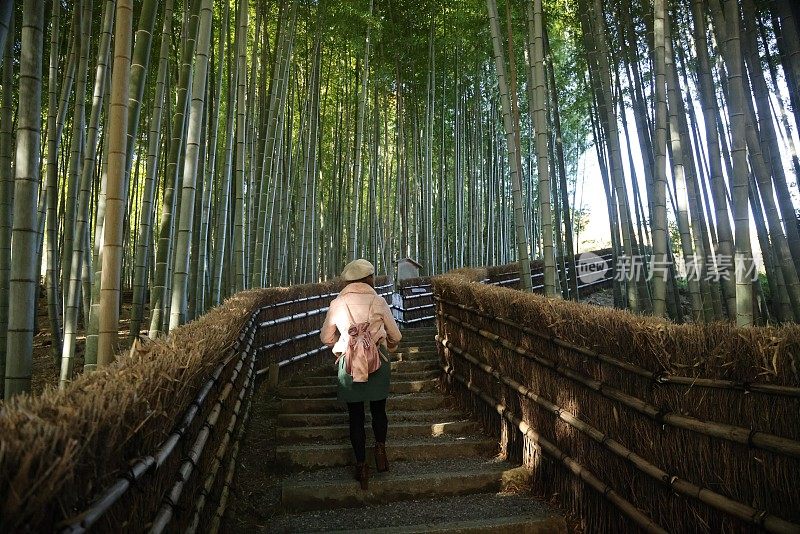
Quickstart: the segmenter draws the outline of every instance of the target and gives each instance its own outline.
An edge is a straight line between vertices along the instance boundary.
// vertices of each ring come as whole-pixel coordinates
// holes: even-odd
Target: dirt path
[[[280,400],[268,391],[263,382],[254,394],[250,417],[240,450],[232,491],[232,499],[226,511],[223,531],[232,532],[253,532],[265,529],[270,518],[276,514],[280,505],[281,494],[279,466],[275,462],[276,434],[276,416]]]

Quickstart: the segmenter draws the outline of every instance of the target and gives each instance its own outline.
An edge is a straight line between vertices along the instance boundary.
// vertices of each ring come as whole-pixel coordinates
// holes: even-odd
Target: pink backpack
[[[345,363],[346,372],[353,377],[353,382],[367,382],[370,374],[378,370],[381,364],[380,354],[369,330],[372,306],[371,302],[368,315],[368,320],[360,323],[356,323],[348,306],[345,303],[351,322],[348,330],[349,342],[346,352],[341,356],[346,358]]]

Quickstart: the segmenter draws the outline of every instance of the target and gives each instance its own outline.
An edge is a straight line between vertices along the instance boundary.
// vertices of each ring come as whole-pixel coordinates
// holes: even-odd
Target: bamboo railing
[[[87,531],[117,531],[123,523],[154,533],[178,531],[217,531],[222,528],[241,441],[246,426],[258,380],[295,372],[292,364],[329,356],[327,348],[318,343],[319,326],[331,300],[336,296],[342,284],[337,282],[242,292],[197,321],[174,331],[169,337],[133,349],[139,360],[124,357],[103,372],[84,376],[64,391],[22,401],[18,409],[30,421],[44,420],[57,407],[74,403],[98,421],[63,422],[66,429],[83,425],[96,430],[61,475],[68,484],[59,484],[59,480],[31,479],[29,486],[43,488],[12,508],[0,515],[0,532],[13,532],[24,526],[30,530],[75,533]],[[75,440],[67,435],[55,434],[49,438],[45,427],[37,433],[42,441],[28,449],[4,450],[0,458],[0,473],[13,471],[11,463],[41,465],[63,458],[64,444]],[[107,418],[77,399],[105,384],[113,385],[108,392],[98,391],[92,402],[113,407],[112,388],[142,388],[136,395],[149,406],[142,420],[115,419],[112,407]],[[163,436],[157,442],[145,440],[111,465],[97,465],[92,450],[123,450],[106,428],[130,428],[126,435]],[[143,365],[159,376],[160,391],[152,391],[126,377],[150,373]],[[18,482],[10,478],[0,482],[0,496],[23,494],[7,484]],[[5,407],[0,414],[0,428],[17,418],[13,407]],[[380,278],[377,290],[385,299],[391,295],[393,285]],[[196,351],[185,358],[180,351]],[[82,495],[71,489],[89,490]]]
[[[213,399],[212,407],[196,434],[192,445],[178,469],[178,479],[164,499],[150,532],[162,532],[169,523],[178,504],[184,486],[193,473],[201,458],[205,447],[224,408],[228,406],[227,400],[233,390],[238,390],[238,399],[230,413],[228,429],[224,435],[227,440],[237,429],[237,419],[241,419],[240,428],[244,423],[246,417],[239,417],[243,399],[246,395],[246,413],[249,409],[252,385],[254,319],[251,317],[234,343],[228,357],[216,367],[210,378],[205,382],[177,425],[158,449],[151,455],[144,456],[135,461],[129,470],[121,475],[75,520],[67,523],[60,531],[66,533],[84,532],[93,526],[136,486],[142,484],[147,475],[151,475],[168,462],[178,450],[178,445],[187,443],[196,418]],[[209,396],[214,388],[220,393],[214,398]],[[241,372],[245,365],[248,369],[246,375]],[[222,375],[229,375],[227,380],[222,380]]]
[[[422,277],[398,282],[397,291],[394,295],[392,305],[396,321],[403,327],[433,326],[436,316],[432,285],[432,277]],[[486,284],[518,289],[520,280],[517,263],[489,268],[481,282]],[[600,280],[585,282],[578,279],[578,288],[581,298],[609,285],[613,279],[613,254],[606,249],[594,251],[610,268]],[[534,261],[531,266],[532,291],[537,292],[543,291],[544,268],[541,261]],[[570,267],[566,266],[566,272],[570,273]]]
[[[645,531],[736,531],[800,532],[800,380],[797,369],[800,341],[800,328],[740,329],[727,325],[669,325],[658,320],[474,284],[486,278],[485,270],[465,270],[434,279],[433,285],[445,386],[464,408],[475,413],[500,440],[504,451],[532,467],[537,494],[558,494],[562,505],[584,518],[593,531],[627,531],[632,524]]]

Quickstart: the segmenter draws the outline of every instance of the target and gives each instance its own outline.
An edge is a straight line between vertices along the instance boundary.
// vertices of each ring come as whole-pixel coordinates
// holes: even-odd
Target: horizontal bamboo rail
[[[219,531],[219,528],[227,506],[227,502],[230,492],[230,488],[233,482],[241,440],[244,432],[249,414],[249,410],[250,406],[248,406],[248,410],[241,426],[234,445],[228,465],[218,506],[211,521],[209,531],[213,534]]]
[[[277,365],[281,368],[285,366],[315,355],[331,348],[326,345],[323,345],[319,347],[292,357],[279,361]]]
[[[534,361],[582,384],[606,397],[620,402],[660,423],[698,432],[703,434],[778,453],[800,458],[800,442],[766,433],[732,425],[702,421],[691,417],[671,414],[669,410],[659,409],[636,398],[608,386],[604,382],[587,377],[542,356],[533,354],[526,349],[510,342],[498,334],[477,328],[451,315],[443,314],[447,319],[453,321],[485,338]]]
[[[435,302],[427,303],[420,305],[405,307],[407,301],[422,299],[428,299],[435,300],[432,283],[418,284],[398,287],[398,292],[402,304],[392,304],[392,308],[400,313],[395,315],[395,320],[400,324],[405,326],[420,322],[433,320],[436,316],[435,312],[411,319],[406,319],[404,314],[435,308]],[[491,277],[482,279],[480,283],[502,287],[518,283],[520,280],[518,272],[514,271],[495,275],[501,277],[513,276],[510,278],[493,279]],[[578,279],[578,291],[610,283],[613,277],[613,272],[609,269],[609,275],[599,280],[585,283]],[[544,277],[543,268],[539,267],[531,273],[532,283]],[[597,256],[600,258],[596,263],[604,262],[608,263],[614,259],[611,253]],[[533,291],[543,290],[544,285],[535,283],[531,286]],[[427,290],[422,293],[407,293],[416,289]],[[566,272],[571,273],[571,267],[567,266]]]
[[[393,306],[393,308],[399,311],[404,312],[408,312],[420,310],[425,309],[430,309],[435,307],[435,304],[426,304],[422,305],[405,308],[400,306]],[[427,316],[426,319],[432,318],[434,316]],[[407,320],[403,322],[408,322]]]
[[[764,432],[733,425],[699,420],[693,417],[676,414],[665,408],[659,408],[607,385],[605,382],[591,378],[540,355],[531,353],[528,349],[514,344],[497,334],[472,326],[456,317],[442,312],[438,313],[447,320],[454,323],[539,364],[596,392],[606,398],[614,400],[662,425],[668,425],[712,437],[800,459],[800,442],[787,438]]]
[[[216,367],[211,376],[203,385],[194,400],[188,407],[179,423],[152,455],[145,456],[133,462],[128,471],[113,482],[100,495],[76,520],[68,522],[60,527],[60,532],[74,534],[84,532],[90,528],[115,504],[121,499],[134,484],[138,484],[146,474],[154,472],[170,458],[181,440],[185,437],[188,430],[207,399],[210,391],[219,384],[221,373],[235,360],[240,348],[245,347],[239,359],[240,362],[250,350],[254,333],[255,314],[253,313],[229,351],[230,355]]]
[[[670,474],[644,459],[618,441],[577,417],[572,413],[544,398],[483,362],[464,349],[437,335],[436,339],[444,347],[487,374],[498,380],[517,393],[533,401],[549,413],[587,436],[610,452],[627,461],[638,470],[658,482],[666,484],[679,494],[692,498],[752,525],[762,527],[769,532],[790,534],[800,532],[800,526],[773,515],[764,510],[758,510],[706,488],[697,485]]]
[[[499,276],[513,276],[513,278],[504,278],[500,280],[491,281],[490,279],[485,279],[480,282],[491,285],[502,286],[520,282],[519,272],[514,271],[500,274]],[[603,284],[613,280],[613,272],[609,269],[609,272],[612,276],[608,276],[596,281],[584,283],[579,279],[578,282],[578,290]],[[604,261],[597,261],[593,263],[588,263],[585,265],[594,265],[605,262],[613,261],[613,254],[605,254],[597,256]],[[532,281],[544,277],[544,273],[543,268],[539,268],[531,273],[531,277]],[[544,284],[532,285],[532,290],[543,289]],[[571,266],[566,266],[564,272],[568,275],[571,271]]]
[[[652,380],[656,384],[670,384],[719,389],[728,389],[745,393],[759,393],[800,398],[800,388],[780,385],[751,382],[739,382],[721,379],[712,379],[674,375],[661,371],[654,372],[616,358],[598,353],[590,349],[567,342],[554,335],[541,332],[504,318],[491,316],[481,311],[459,303],[435,296],[436,300],[470,313],[505,325],[522,332],[550,342],[555,345],[603,363],[608,364],[646,379]]]
[[[327,312],[330,306],[324,306],[316,309],[289,315],[269,320],[259,322],[258,329],[260,330],[287,323],[320,315]],[[262,353],[310,338],[320,333],[320,328],[302,333],[274,342],[255,348],[257,353]],[[322,346],[281,360],[278,364],[279,367],[283,367],[324,351],[328,347],[324,345]],[[390,291],[378,292],[378,290],[391,288],[390,284],[375,287],[378,296],[385,297],[392,294]],[[264,367],[256,372],[257,376],[261,377],[269,372],[269,367]],[[322,297],[336,297],[339,293],[326,293]],[[272,306],[273,308],[279,305],[284,305],[292,301],[286,301]],[[307,297],[301,300],[306,301],[314,300],[318,297],[311,298]],[[270,307],[262,307],[259,311],[265,310]]]
[[[256,349],[257,353],[259,353],[280,348],[291,343],[295,343],[316,335],[320,335],[321,329],[318,329],[303,333],[258,347]]]
[[[412,319],[406,319],[395,317],[396,322],[404,326],[412,325],[419,322],[428,321],[432,320],[436,316],[432,315],[428,315]]]
[[[421,293],[413,293],[409,295],[404,296],[402,300],[412,300],[422,298],[430,297],[434,296],[432,291],[427,291],[429,292]]]
[[[458,381],[471,392],[476,395],[488,405],[494,408],[497,413],[514,425],[530,440],[534,443],[544,452],[555,459],[611,502],[626,516],[648,533],[663,533],[667,532],[639,510],[607,484],[530,427],[527,423],[515,416],[501,403],[476,387],[468,380],[456,373],[452,367],[444,366],[444,372]]]
[[[326,293],[296,298],[297,299],[283,301],[260,307],[254,313],[258,313],[269,310],[292,304],[295,304],[328,298],[334,298],[340,293],[336,292],[330,292]],[[386,293],[380,293],[380,291],[392,288],[393,284],[389,283],[374,287],[374,289],[382,295],[390,294],[392,292]]]
[[[252,364],[249,373],[247,386],[241,389],[223,439],[218,448],[208,474],[195,504],[193,518],[186,532],[191,534],[197,531],[205,505],[215,483],[228,449],[232,442],[236,446],[242,434],[248,418],[251,405],[255,380],[252,380]],[[237,422],[239,431],[235,434],[237,427]],[[242,411],[243,402],[246,403]],[[242,416],[238,417],[241,410]]]
[[[238,302],[225,304],[202,319],[214,327],[208,343],[188,343],[185,355],[178,341],[165,339],[154,342],[155,349],[140,348],[136,355],[153,351],[159,357],[144,361],[154,369],[161,362],[172,364],[170,350],[185,358],[189,365],[167,365],[164,373],[155,372],[153,382],[180,395],[180,405],[169,405],[170,419],[153,423],[143,402],[133,417],[144,418],[134,429],[143,428],[148,432],[141,449],[126,450],[126,455],[135,454],[131,462],[109,468],[94,462],[91,453],[74,459],[64,471],[89,476],[95,465],[103,481],[111,480],[105,487],[59,493],[58,489],[48,488],[47,517],[34,519],[58,532],[79,533],[94,528],[107,529],[117,521],[135,518],[156,532],[184,529],[194,531],[220,528],[234,475],[240,440],[250,412],[256,381],[271,370],[272,366],[260,369],[260,364],[283,357],[274,363],[275,374],[282,367],[328,350],[327,346],[313,346],[312,340],[320,331],[314,319],[329,310],[323,299],[337,297],[339,284],[335,282],[278,291],[248,292],[237,296]],[[393,283],[376,286],[376,291],[384,298],[392,293]],[[133,398],[148,401],[150,392],[143,389]],[[131,372],[132,366],[122,361],[120,373]],[[31,512],[23,509],[18,515],[31,522]],[[103,423],[113,426],[116,422],[105,413]],[[16,456],[37,459],[36,455],[26,456],[21,446]],[[52,447],[41,455],[53,461]],[[160,390],[153,392],[154,401],[170,403],[159,398]],[[64,436],[55,434],[48,437],[55,443]],[[204,329],[195,324],[194,337]],[[273,318],[284,308],[288,308],[284,316]],[[73,476],[68,485],[83,479]],[[285,300],[266,305],[282,296]],[[134,495],[132,486],[143,490]],[[155,436],[164,436],[160,443]]]
[[[178,479],[162,501],[162,505],[155,518],[149,532],[153,534],[160,534],[168,527],[173,517],[174,512],[179,503],[183,490],[195,472],[195,468],[198,464],[205,448],[216,428],[217,423],[225,405],[246,362],[248,367],[241,390],[242,395],[249,387],[249,383],[253,375],[254,355],[248,351],[247,359],[240,359],[231,376],[222,391],[200,430],[186,458],[182,463],[178,471]]]

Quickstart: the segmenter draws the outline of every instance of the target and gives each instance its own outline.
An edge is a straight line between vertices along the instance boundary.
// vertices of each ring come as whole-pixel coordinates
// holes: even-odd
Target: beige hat
[[[342,271],[341,276],[345,281],[352,281],[361,279],[374,274],[375,270],[371,262],[370,262],[365,259],[356,259],[347,264]]]

